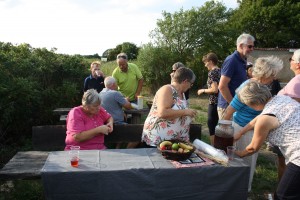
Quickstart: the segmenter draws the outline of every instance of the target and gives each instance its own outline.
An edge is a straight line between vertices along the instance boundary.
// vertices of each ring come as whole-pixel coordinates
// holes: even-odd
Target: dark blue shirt
[[[235,94],[235,90],[246,80],[247,80],[246,65],[246,60],[242,58],[241,57],[238,52],[239,51],[235,51],[235,52],[227,57],[224,62],[221,69],[221,76],[225,76],[231,79],[228,85],[232,98]],[[225,108],[229,105],[227,101],[226,101],[223,97],[219,92],[218,99],[218,107]]]
[[[102,90],[105,86],[104,85],[104,78],[102,76],[98,77],[97,78],[97,79],[92,77],[92,75],[91,75],[87,77],[84,82],[84,92],[88,90],[89,89],[93,89],[97,90],[98,93],[102,91]]]

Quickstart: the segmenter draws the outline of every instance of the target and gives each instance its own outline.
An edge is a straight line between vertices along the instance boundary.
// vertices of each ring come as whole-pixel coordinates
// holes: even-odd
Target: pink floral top
[[[98,113],[95,115],[91,117],[85,114],[82,109],[81,106],[79,106],[72,109],[71,110],[68,115],[66,122],[67,131],[66,132],[66,137],[65,141],[66,145],[65,150],[70,150],[70,146],[77,145],[75,146],[80,146],[80,150],[106,149],[105,145],[104,144],[104,135],[100,134],[96,136],[89,140],[82,142],[76,142],[74,139],[73,135],[85,131],[96,128],[97,127],[105,124],[105,122],[112,116],[108,113],[101,107]]]
[[[171,120],[164,119],[157,116],[157,105],[156,101],[157,97],[154,97],[153,105],[145,121],[143,130],[142,139],[147,145],[153,146],[157,146],[161,141],[178,139],[179,140],[189,141],[189,134],[190,124],[192,120],[190,116],[184,116]],[[172,90],[173,98],[174,103],[173,104],[172,109],[176,110],[187,109],[187,101],[184,96],[184,100],[179,98],[177,90],[170,85]]]

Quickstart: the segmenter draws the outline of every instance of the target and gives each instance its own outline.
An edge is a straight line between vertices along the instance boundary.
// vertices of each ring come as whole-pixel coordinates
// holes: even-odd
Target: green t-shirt
[[[135,100],[135,95],[138,85],[138,81],[143,78],[142,75],[141,71],[139,69],[136,65],[132,63],[128,63],[128,71],[126,72],[122,72],[119,67],[115,68],[113,72],[112,71],[112,75],[116,80],[118,85],[118,89],[125,97],[129,97],[130,99],[130,101]]]

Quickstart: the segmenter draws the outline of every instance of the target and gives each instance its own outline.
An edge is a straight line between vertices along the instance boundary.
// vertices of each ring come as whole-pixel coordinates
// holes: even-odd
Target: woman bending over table
[[[66,139],[65,141],[66,145],[65,150],[69,150],[72,145],[79,146],[81,150],[106,149],[104,142],[104,135],[107,135],[113,131],[113,119],[110,114],[105,111],[100,105],[101,101],[100,97],[97,91],[93,89],[89,89],[83,94],[82,101],[82,105],[75,107],[71,109],[67,117],[66,122],[67,129],[66,134]]]
[[[288,96],[282,95],[272,96],[269,90],[266,86],[254,81],[250,81],[238,93],[239,98],[243,103],[256,110],[263,110],[261,114],[256,117],[234,136],[237,141],[242,135],[247,134],[247,131],[254,128],[254,134],[250,143],[247,147],[235,152],[238,156],[243,157],[251,155],[259,150],[265,140],[269,141],[273,145],[278,146],[285,158],[287,166],[277,188],[275,195],[275,199],[300,199],[300,192],[299,188],[300,182],[300,123],[300,103]]]
[[[196,110],[190,109],[187,106],[187,100],[185,99],[184,92],[191,88],[194,82],[196,77],[192,70],[185,67],[181,67],[175,71],[172,83],[163,86],[156,92],[150,112],[145,121],[143,130],[142,139],[148,146],[157,146],[161,141],[166,140],[181,139],[179,140],[189,141],[189,130],[192,119],[196,114]]]
[[[261,110],[256,110],[248,106],[240,101],[238,94],[239,90],[244,87],[245,84],[252,81],[256,81],[267,86],[271,92],[269,84],[271,84],[277,75],[283,67],[283,62],[279,58],[272,56],[267,57],[261,57],[257,59],[253,68],[252,69],[252,73],[253,77],[247,80],[238,87],[236,91],[236,94],[230,103],[225,112],[223,119],[228,120],[233,119],[234,134],[235,134],[257,116],[263,111]],[[252,191],[251,190],[252,182],[255,170],[258,153],[257,153],[244,159],[244,160],[250,167],[250,175],[249,179],[248,192]],[[252,139],[253,133],[252,129],[249,133],[245,134],[240,140],[236,142],[237,149],[243,149],[249,144]]]

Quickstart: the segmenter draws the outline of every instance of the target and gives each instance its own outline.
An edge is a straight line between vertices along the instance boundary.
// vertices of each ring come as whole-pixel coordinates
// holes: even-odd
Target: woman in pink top
[[[280,91],[279,91],[278,95],[286,95],[291,97],[300,102],[299,93],[300,95],[300,49],[299,49],[294,52],[293,56],[289,59],[290,63],[290,69],[294,72],[295,76],[294,78],[290,80],[286,86]]]
[[[70,150],[70,147],[74,145],[79,146],[81,150],[106,149],[104,142],[104,135],[107,135],[113,131],[113,119],[109,113],[108,113],[100,106],[101,100],[97,91],[93,89],[88,89],[84,94],[82,100],[82,106],[74,107],[69,113],[66,122],[67,129],[66,134],[66,139],[65,141],[66,145],[65,150]]]

